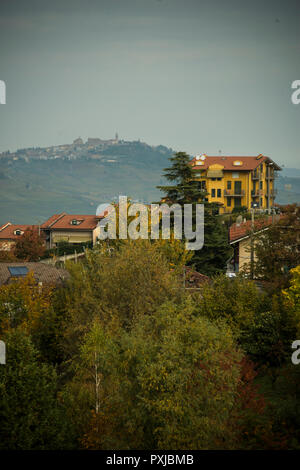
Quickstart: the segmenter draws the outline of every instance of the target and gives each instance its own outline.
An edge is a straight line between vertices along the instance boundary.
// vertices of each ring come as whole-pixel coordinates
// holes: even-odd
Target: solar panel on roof
[[[26,275],[28,272],[28,268],[25,266],[9,266],[8,268],[10,272],[11,276],[26,276]]]

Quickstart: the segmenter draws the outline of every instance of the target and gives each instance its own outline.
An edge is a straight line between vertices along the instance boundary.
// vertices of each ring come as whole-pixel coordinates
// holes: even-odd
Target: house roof
[[[7,262],[5,263],[0,263],[0,285],[9,283],[13,278],[10,272],[9,268],[14,267],[26,267],[29,272],[33,272],[35,277],[36,281],[48,284],[61,284],[64,280],[69,279],[70,276],[67,270],[58,268],[41,262]],[[20,276],[17,277],[20,278]]]
[[[191,269],[190,267],[186,266],[185,267],[185,287],[188,288],[198,288],[203,286],[203,284],[208,283],[212,280],[207,276]]]
[[[56,214],[52,216],[44,223],[40,226],[44,229],[63,230],[92,230],[96,228],[98,224],[102,217],[94,215],[78,215],[62,213],[63,214]],[[81,222],[77,225],[73,225],[71,220],[77,220]]]
[[[247,220],[240,223],[235,223],[230,226],[229,231],[229,237],[230,243],[235,242],[245,237],[249,236],[251,229],[251,220]],[[255,220],[254,225],[254,231],[256,232],[265,228],[271,226],[273,221],[272,216],[267,216],[269,217],[262,218]],[[275,217],[275,221],[277,222],[281,215]]]
[[[53,215],[48,219],[41,225],[41,228],[48,228],[54,224],[57,220],[67,214],[63,212],[64,213],[59,214],[55,214]]]
[[[208,156],[204,155],[203,159],[197,160],[195,156],[191,161],[194,170],[208,169],[209,166],[217,164],[222,165],[224,170],[235,171],[251,171],[255,169],[263,162],[267,161],[273,164],[276,170],[281,170],[281,168],[267,156],[260,155],[256,156]],[[204,163],[200,165],[196,165],[196,161],[202,162]],[[241,162],[241,164],[234,165],[234,162]]]
[[[3,239],[10,239],[14,240],[19,238],[21,236],[14,233],[17,230],[21,230],[21,232],[25,232],[27,229],[37,231],[38,229],[38,225],[22,225],[12,224],[8,222],[0,227],[0,240]]]

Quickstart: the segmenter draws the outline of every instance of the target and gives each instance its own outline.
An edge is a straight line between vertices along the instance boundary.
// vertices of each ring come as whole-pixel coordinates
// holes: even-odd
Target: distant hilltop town
[[[75,139],[72,144],[68,144],[46,147],[35,147],[20,149],[15,152],[8,151],[0,153],[0,158],[9,158],[14,160],[23,159],[38,159],[42,160],[55,159],[65,157],[72,159],[80,158],[90,150],[92,151],[97,150],[101,151],[105,150],[111,146],[116,144],[125,143],[124,141],[119,141],[118,135],[116,132],[115,138],[106,140],[99,138],[95,138],[89,137],[85,143],[81,137]]]
[[[65,158],[71,160],[89,156],[90,158],[97,159],[102,159],[101,153],[108,150],[114,146],[127,147],[137,143],[149,148],[151,147],[139,141],[130,141],[120,140],[116,132],[115,138],[106,140],[96,137],[89,137],[85,143],[81,137],[76,138],[73,142],[74,143],[55,146],[43,147],[33,147],[20,149],[14,152],[7,151],[0,153],[0,159],[21,160],[29,161],[33,159],[38,160],[51,160],[61,158]],[[156,148],[160,149],[161,153],[166,153],[167,149],[161,145]]]

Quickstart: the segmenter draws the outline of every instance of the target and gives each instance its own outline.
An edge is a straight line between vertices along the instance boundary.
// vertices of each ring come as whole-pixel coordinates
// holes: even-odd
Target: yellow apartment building
[[[219,213],[231,213],[234,208],[245,207],[249,210],[254,207],[259,209],[266,210],[270,213],[274,203],[276,193],[274,183],[277,171],[282,169],[268,157],[261,154],[257,156],[208,156],[204,154],[193,158],[191,163],[194,173],[195,179],[199,181],[199,189],[207,191],[207,201],[211,203],[215,203],[219,205]]]

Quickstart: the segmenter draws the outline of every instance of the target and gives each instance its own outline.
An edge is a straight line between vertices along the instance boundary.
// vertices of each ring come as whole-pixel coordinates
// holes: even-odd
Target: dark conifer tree
[[[183,204],[186,203],[190,203],[203,202],[205,195],[205,191],[200,191],[199,182],[195,181],[193,175],[193,171],[189,155],[184,152],[177,152],[170,159],[172,166],[164,169],[164,177],[173,184],[166,186],[158,186],[156,187],[166,194],[164,198],[166,202]]]
[[[201,188],[199,182],[194,179],[193,169],[191,164],[189,155],[184,152],[177,152],[170,159],[172,166],[164,169],[164,177],[173,184],[168,186],[158,186],[158,189],[165,193],[163,200],[169,204],[178,203],[182,205],[188,203],[204,203],[204,248],[195,252],[191,262],[199,272],[209,275],[217,274],[225,271],[227,262],[230,258],[232,251],[228,239],[228,231],[225,225],[221,223],[218,213],[218,206],[212,203],[208,203],[206,199],[207,192]]]

